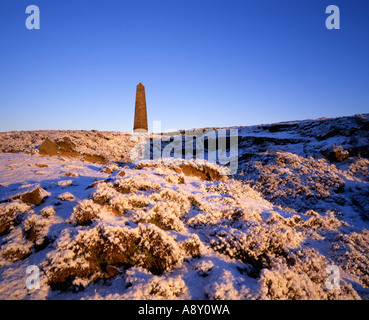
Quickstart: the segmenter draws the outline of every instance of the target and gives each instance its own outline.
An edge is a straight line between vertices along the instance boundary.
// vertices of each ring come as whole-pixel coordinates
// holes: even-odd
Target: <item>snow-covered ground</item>
[[[134,143],[126,133],[87,131],[37,131],[0,133],[0,276],[0,299],[369,299],[369,165],[367,148],[369,144],[368,115],[331,119],[311,120],[239,128],[239,172],[226,179],[206,179],[202,176],[189,175],[183,167],[163,164],[135,166],[129,162],[129,153]],[[73,157],[66,155],[47,156],[39,154],[39,147],[46,138],[56,141],[68,136],[81,156]],[[342,146],[351,155],[342,161],[334,162],[330,154],[333,144]],[[33,264],[39,272],[39,288],[30,287],[29,282],[35,274],[26,269]],[[41,203],[32,204],[25,195],[36,189],[43,198]],[[107,163],[87,162],[83,155],[100,155]],[[221,170],[219,166],[190,163],[194,171],[207,167],[214,171]]]

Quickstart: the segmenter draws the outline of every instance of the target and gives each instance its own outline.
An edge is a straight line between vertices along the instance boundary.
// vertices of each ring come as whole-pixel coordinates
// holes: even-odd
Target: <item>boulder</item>
[[[56,143],[48,139],[47,139],[40,145],[39,152],[40,154],[45,155],[57,155],[59,151]]]
[[[124,177],[126,174],[124,170],[120,170],[118,174],[118,176]]]
[[[107,273],[106,277],[112,277],[116,275],[121,273],[120,269],[112,265],[107,265],[106,268],[106,273]]]
[[[39,154],[42,155],[54,156],[56,155],[60,156],[81,157],[85,161],[103,164],[107,161],[104,156],[100,155],[90,154],[79,153],[76,149],[76,144],[68,137],[64,137],[58,139],[54,141],[47,139],[40,145],[39,150]],[[65,161],[62,157],[60,160]]]
[[[106,160],[103,156],[97,155],[91,155],[85,154],[84,156],[83,154],[83,159],[86,161],[94,163],[98,163],[102,164],[106,162]]]
[[[71,201],[75,200],[75,199],[74,195],[69,192],[65,192],[65,193],[59,195],[58,198],[59,199],[63,201]]]
[[[109,174],[110,174],[114,171],[109,167],[106,167],[102,169],[101,172]]]
[[[20,200],[23,202],[28,203],[26,204],[38,205],[46,198],[51,194],[38,186],[34,189],[20,195]]]
[[[56,155],[73,156],[77,156],[79,155],[77,151],[75,149],[76,145],[73,143],[69,137],[63,137],[63,138],[53,141],[47,139],[40,145],[39,152],[42,155],[48,155],[52,156]]]
[[[345,151],[342,146],[335,146],[334,144],[333,148],[333,152],[332,156],[334,156],[334,160],[337,161],[342,161],[348,157],[349,157],[349,153],[346,149]]]
[[[183,174],[187,176],[193,176],[198,178],[202,180],[206,180],[208,181],[212,180],[223,181],[227,181],[228,177],[224,175],[221,175],[219,171],[213,168],[206,166],[200,166],[196,167],[189,164],[179,164],[179,166]]]
[[[78,152],[75,151],[76,146],[69,137],[64,137],[62,138],[57,140],[56,143],[58,147],[61,154],[66,155],[78,155]]]

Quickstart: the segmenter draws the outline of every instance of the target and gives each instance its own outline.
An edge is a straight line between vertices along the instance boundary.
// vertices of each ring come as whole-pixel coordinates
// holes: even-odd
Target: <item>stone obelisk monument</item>
[[[134,132],[143,133],[147,133],[148,131],[147,117],[146,102],[145,93],[145,89],[144,85],[140,82],[137,86],[136,90],[136,94],[135,111],[134,126],[133,130]]]

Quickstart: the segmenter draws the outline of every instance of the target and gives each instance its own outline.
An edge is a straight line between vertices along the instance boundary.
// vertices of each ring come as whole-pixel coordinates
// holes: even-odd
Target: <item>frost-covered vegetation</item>
[[[343,191],[345,184],[334,164],[329,164],[327,160],[323,159],[306,158],[290,153],[278,151],[273,153],[268,152],[260,154],[259,161],[251,161],[245,165],[245,174],[252,185],[269,199],[278,204],[298,210],[306,210],[314,207],[319,199],[323,199],[338,194]]]
[[[327,140],[335,137],[332,122],[322,122],[320,127],[312,121],[300,123],[281,124],[240,129],[242,145],[252,133],[258,139],[265,130],[269,133],[249,157],[240,159],[238,175],[224,178],[221,166],[192,160],[149,162],[133,165],[122,160],[128,153],[128,145],[119,140],[124,134],[83,131],[0,133],[1,151],[22,153],[0,154],[0,299],[28,299],[285,299],[369,299],[369,235],[368,231],[369,215],[369,160],[355,153],[363,144],[363,140],[349,146],[350,136],[342,146],[351,154],[346,159],[334,160],[325,150]],[[106,163],[95,163],[74,155],[40,156],[36,149],[46,137],[58,139],[68,136],[80,154],[100,155],[107,159]],[[308,156],[309,144],[295,141],[295,150],[288,144],[284,149],[275,143],[279,133],[285,139],[290,128],[298,131],[304,126],[297,139],[315,139],[318,151]],[[31,264],[40,268],[40,290],[29,290],[24,286],[28,275],[25,270]],[[36,204],[22,202],[24,194],[37,186],[49,195]],[[339,287],[332,289],[327,284],[329,266],[337,266],[339,271]],[[363,118],[353,120],[358,131]],[[345,124],[338,119],[337,128]],[[324,136],[323,129],[333,133]]]

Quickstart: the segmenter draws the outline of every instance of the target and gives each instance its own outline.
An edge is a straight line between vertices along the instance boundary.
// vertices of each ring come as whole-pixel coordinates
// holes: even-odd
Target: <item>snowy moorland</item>
[[[369,114],[350,117],[299,121],[238,128],[238,173],[228,177],[220,174],[222,166],[193,160],[177,164],[161,163],[132,164],[129,155],[135,143],[128,133],[89,131],[32,131],[0,133],[0,299],[369,299]],[[39,273],[39,287],[29,287],[29,266],[35,266]],[[47,149],[39,147],[47,140],[51,141]],[[59,150],[51,156],[52,146]]]

